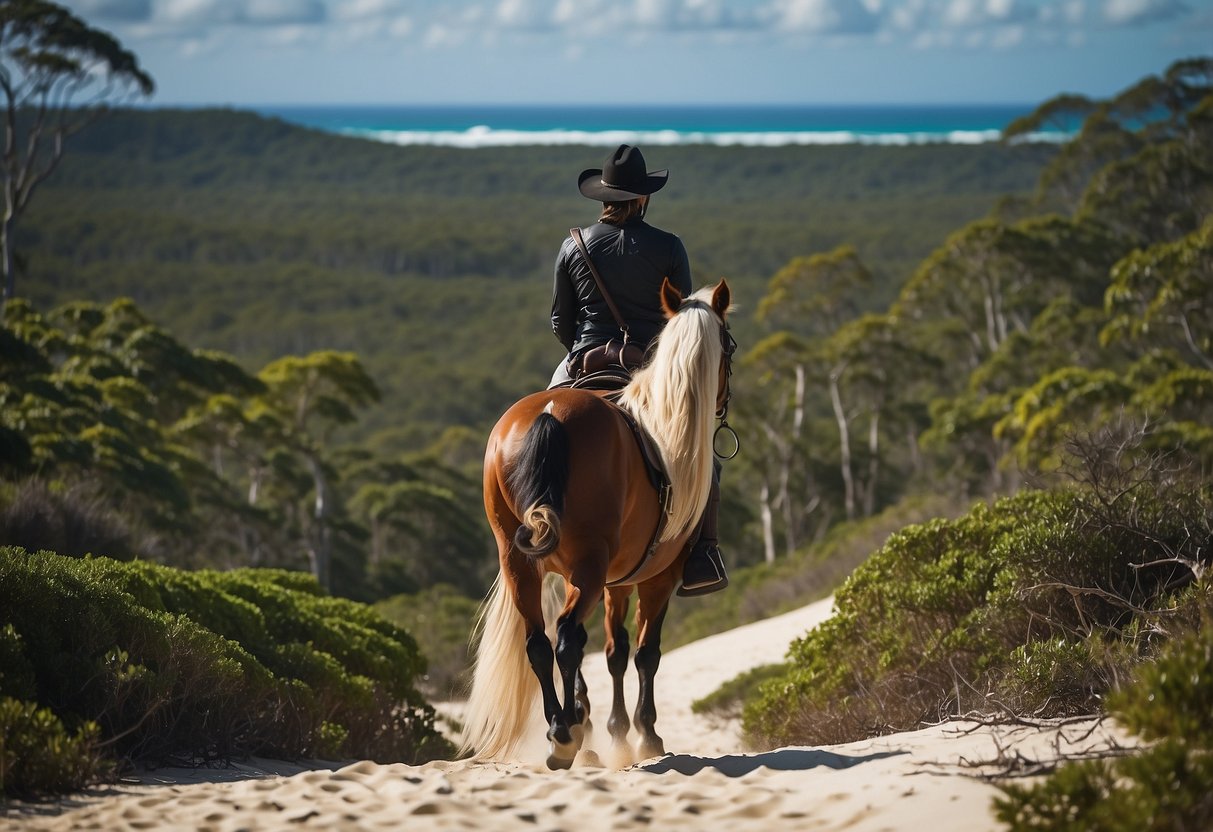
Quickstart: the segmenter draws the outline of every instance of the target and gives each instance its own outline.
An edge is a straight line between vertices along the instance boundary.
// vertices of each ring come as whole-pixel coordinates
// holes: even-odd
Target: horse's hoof
[[[549,755],[546,762],[547,766],[550,770],[566,770],[571,768],[573,763],[573,757],[560,757],[553,753]]]

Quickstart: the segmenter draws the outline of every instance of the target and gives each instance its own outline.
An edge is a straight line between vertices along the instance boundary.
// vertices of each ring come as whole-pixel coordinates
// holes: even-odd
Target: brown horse
[[[616,405],[587,390],[559,389],[533,394],[517,402],[499,419],[488,440],[484,471],[484,504],[499,550],[500,573],[481,610],[473,686],[465,714],[463,750],[483,759],[511,757],[524,736],[537,694],[541,692],[550,748],[549,768],[569,768],[581,744],[590,709],[580,668],[587,636],[583,623],[602,598],[606,604],[606,656],[615,691],[608,729],[617,748],[630,748],[622,682],[630,649],[624,620],[631,591],[638,592],[636,665],[641,685],[635,716],[642,758],[665,753],[656,731],[653,681],[659,661],[661,625],[707,499],[712,477],[713,420],[727,402],[732,340],[724,320],[731,298],[726,281],[685,298],[666,280],[660,296],[668,320],[645,367],[638,370]],[[658,536],[659,498],[622,407],[654,437],[671,484],[666,523]],[[557,573],[565,582],[564,606],[557,619],[555,652],[545,629],[541,587],[546,573]],[[563,696],[557,694],[553,663],[559,671]]]

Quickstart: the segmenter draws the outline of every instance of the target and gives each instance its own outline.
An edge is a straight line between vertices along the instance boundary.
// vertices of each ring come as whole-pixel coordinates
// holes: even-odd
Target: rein
[[[721,342],[725,374],[725,390],[723,398],[715,414],[720,422],[713,435],[712,446],[714,455],[723,460],[731,460],[740,452],[740,440],[735,430],[727,423],[727,416],[732,394],[731,389],[732,360],[738,346],[736,341],[730,333],[728,322],[723,322],[721,329]],[[717,449],[718,440],[722,432],[727,436],[731,436],[732,442],[731,452],[723,453]]]

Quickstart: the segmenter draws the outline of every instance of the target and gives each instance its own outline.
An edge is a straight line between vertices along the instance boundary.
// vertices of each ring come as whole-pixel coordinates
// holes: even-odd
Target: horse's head
[[[731,290],[723,277],[711,291],[710,299],[706,303],[719,321],[720,333],[721,355],[716,414],[721,419],[726,417],[731,394],[730,382],[733,356],[737,348],[736,342],[731,335],[726,317],[731,307]],[[664,313],[668,319],[675,317],[687,302],[701,302],[694,299],[703,292],[687,298],[665,277],[661,290],[661,302]]]

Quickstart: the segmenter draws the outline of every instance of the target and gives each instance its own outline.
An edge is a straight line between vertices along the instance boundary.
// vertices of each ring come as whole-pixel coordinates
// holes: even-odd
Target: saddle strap
[[[633,569],[623,577],[606,583],[606,588],[625,584],[641,571],[650,560],[655,552],[662,533],[667,523],[672,487],[656,446],[651,436],[628,411],[609,398],[606,398],[618,411],[631,430],[645,464],[647,474],[658,495],[659,517],[654,531],[644,554]]]
[[[623,336],[624,343],[628,343],[629,328],[608,290],[604,281],[592,260],[583,238],[582,229],[579,227],[570,228],[570,235],[578,247],[591,273],[600,292],[616,322]]]

